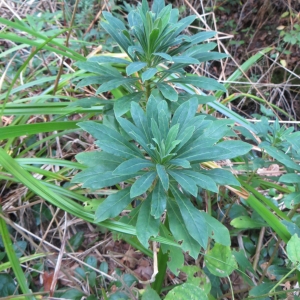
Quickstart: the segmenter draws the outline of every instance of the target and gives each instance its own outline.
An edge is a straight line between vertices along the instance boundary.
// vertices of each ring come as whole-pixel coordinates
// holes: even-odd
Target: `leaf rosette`
[[[89,167],[74,177],[73,182],[82,183],[83,188],[98,189],[115,185],[121,182],[125,182],[125,188],[110,195],[97,207],[95,214],[95,220],[99,222],[116,217],[136,199],[139,204],[133,209],[137,224],[144,224],[136,227],[139,240],[146,246],[149,238],[158,234],[161,215],[167,210],[171,232],[177,240],[184,240],[189,244],[185,248],[191,251],[190,244],[198,245],[205,248],[209,237],[226,246],[230,244],[230,239],[228,231],[220,222],[195,207],[188,197],[197,197],[201,188],[218,193],[218,185],[231,185],[238,186],[239,182],[229,171],[221,169],[206,170],[201,167],[201,163],[209,161],[228,159],[246,154],[251,148],[249,144],[235,140],[222,140],[226,136],[234,135],[231,127],[234,123],[228,119],[218,120],[206,115],[196,115],[198,103],[197,98],[193,98],[180,105],[172,116],[170,112],[166,101],[159,100],[151,95],[146,107],[146,112],[135,102],[131,102],[131,113],[132,121],[118,116],[117,120],[120,127],[113,128],[91,121],[79,123],[80,127],[92,135],[96,140],[95,144],[102,150],[86,153],[77,154],[76,159]],[[179,228],[179,224],[186,228]]]

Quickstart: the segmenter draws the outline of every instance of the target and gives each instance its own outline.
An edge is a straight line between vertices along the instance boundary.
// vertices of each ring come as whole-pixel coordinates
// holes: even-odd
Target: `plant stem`
[[[161,291],[164,279],[166,274],[168,258],[168,254],[167,253],[165,254],[160,250],[158,253],[158,273],[156,276],[156,278],[152,285],[152,287],[159,295],[161,292]]]

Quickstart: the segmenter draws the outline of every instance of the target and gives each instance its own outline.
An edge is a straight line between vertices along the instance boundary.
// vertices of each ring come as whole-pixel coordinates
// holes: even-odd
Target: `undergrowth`
[[[297,44],[290,41],[288,32],[283,33],[278,47],[266,47],[238,64],[235,56],[231,56],[229,36],[220,32],[213,21],[218,10],[226,12],[227,5],[210,7],[204,0],[196,10],[189,1],[177,2],[175,7],[156,0],[149,6],[147,0],[139,4],[95,0],[70,3],[36,4],[25,10],[20,3],[6,2],[0,22],[1,101],[0,152],[1,211],[0,216],[0,296],[30,299],[49,297],[69,299],[205,299],[298,299],[300,225],[299,221],[300,187],[299,180],[300,140],[295,109],[297,72],[288,70],[283,62],[289,58],[279,56],[293,54],[282,50],[284,43]],[[280,73],[275,86],[271,86],[275,72]],[[241,109],[245,103],[255,109]],[[296,18],[290,7],[288,14]],[[202,15],[203,10],[210,11],[209,15]],[[296,23],[290,30],[297,30]],[[273,101],[280,94],[280,101]]]

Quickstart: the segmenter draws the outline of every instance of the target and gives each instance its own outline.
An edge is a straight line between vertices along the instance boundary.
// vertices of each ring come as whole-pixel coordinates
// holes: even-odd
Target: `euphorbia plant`
[[[78,154],[76,159],[89,167],[74,177],[73,182],[82,183],[83,188],[98,189],[110,187],[116,191],[101,201],[95,212],[95,220],[100,223],[109,218],[116,218],[125,208],[130,210],[128,222],[136,227],[138,240],[146,247],[150,238],[170,232],[175,240],[180,241],[180,247],[196,259],[201,249],[207,249],[211,239],[227,248],[230,244],[230,237],[228,229],[212,216],[199,209],[199,198],[203,190],[218,193],[218,185],[241,185],[230,172],[222,169],[206,170],[202,163],[206,162],[233,158],[245,154],[251,149],[250,145],[243,142],[223,138],[236,136],[232,128],[234,122],[227,119],[219,120],[209,115],[197,113],[199,105],[215,100],[213,96],[199,95],[192,95],[182,92],[178,95],[178,89],[183,90],[188,86],[208,90],[225,90],[223,86],[213,79],[187,74],[184,68],[192,64],[198,64],[208,60],[221,58],[225,55],[210,51],[217,45],[212,42],[201,44],[205,40],[214,36],[216,32],[201,32],[191,36],[181,33],[195,20],[196,16],[190,16],[178,21],[178,10],[164,5],[164,1],[158,0],[153,3],[151,12],[146,0],[128,15],[128,27],[110,13],[103,13],[105,20],[101,24],[126,54],[129,60],[108,56],[98,56],[90,58],[87,62],[81,62],[76,65],[87,72],[77,86],[98,85],[96,94],[110,91],[118,87],[123,96],[108,102],[114,106],[112,118],[102,124],[90,121],[79,123],[80,127],[94,137],[99,150]],[[100,101],[94,98],[90,101]]]

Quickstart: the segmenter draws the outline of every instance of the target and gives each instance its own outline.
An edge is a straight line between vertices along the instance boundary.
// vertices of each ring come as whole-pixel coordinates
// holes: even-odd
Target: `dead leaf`
[[[44,291],[46,292],[50,292],[50,288],[53,280],[54,272],[54,271],[49,272],[45,271],[43,274],[43,281]]]
[[[280,169],[279,165],[275,164],[271,164],[268,168],[260,168],[257,170],[257,174],[267,176],[279,176],[283,174],[283,171],[280,171]]]

